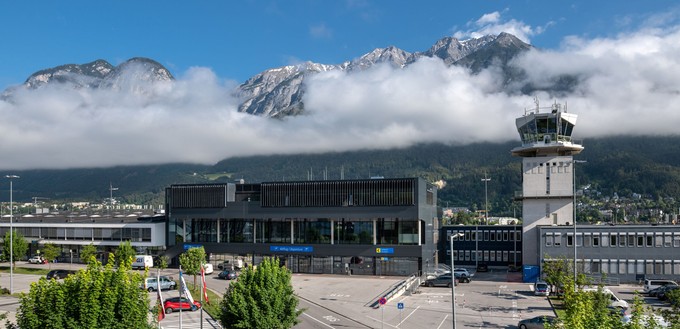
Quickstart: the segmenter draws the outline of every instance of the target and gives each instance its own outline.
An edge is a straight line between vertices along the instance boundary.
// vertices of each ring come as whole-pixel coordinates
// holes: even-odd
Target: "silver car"
[[[526,319],[519,321],[518,326],[521,329],[544,329],[546,323],[553,324],[557,321],[555,316],[537,316],[532,318]]]

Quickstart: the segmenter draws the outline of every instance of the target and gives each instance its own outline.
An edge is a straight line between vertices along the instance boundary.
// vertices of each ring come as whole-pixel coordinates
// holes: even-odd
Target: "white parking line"
[[[301,313],[304,315],[320,323],[329,328],[335,329],[335,328],[327,324],[322,321],[311,316],[306,313]]]

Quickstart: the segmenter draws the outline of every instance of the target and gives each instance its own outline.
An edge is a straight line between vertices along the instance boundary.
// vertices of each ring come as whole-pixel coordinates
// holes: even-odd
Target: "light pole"
[[[463,236],[462,232],[449,236],[450,244],[451,267],[451,272],[452,280],[451,284],[452,294],[452,313],[453,329],[456,329],[455,308],[456,310],[455,299],[455,276],[454,255],[453,242],[454,238],[457,238]]]
[[[573,180],[573,230],[574,228],[573,237],[574,258],[573,262],[574,288],[576,292],[577,286],[577,245],[576,240],[577,242],[576,229],[576,210],[577,206],[576,201],[576,173],[575,171],[576,163],[587,163],[583,160],[576,160],[572,160],[573,166],[572,170]]]
[[[17,175],[6,175],[5,177],[10,180],[10,294],[13,294],[13,179],[21,178]]]
[[[480,181],[483,181],[485,184],[485,222],[488,226],[488,182],[492,179],[487,177],[485,172],[485,178],[484,178]]]
[[[485,185],[485,225],[488,225],[488,192],[487,194],[488,189],[487,187],[488,183],[491,179],[487,177],[486,173],[485,172],[485,177],[480,181],[483,181]],[[475,231],[475,240],[476,244],[475,255],[475,268],[478,268],[479,248],[478,250],[479,232],[478,227],[476,224]]]

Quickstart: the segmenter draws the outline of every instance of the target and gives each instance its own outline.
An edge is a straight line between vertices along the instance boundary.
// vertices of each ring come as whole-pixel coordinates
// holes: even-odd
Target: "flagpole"
[[[182,293],[184,289],[183,284],[184,286],[184,281],[182,278],[182,273],[181,266],[180,264],[179,269],[180,286],[179,293],[179,329],[182,329],[182,309],[181,305],[182,299]]]
[[[157,280],[158,298],[157,298],[160,304],[159,306],[160,310],[159,311],[164,313],[165,311],[163,306],[163,302],[161,296],[160,289],[161,291],[160,274],[160,268],[157,268]],[[160,322],[160,316],[157,315],[158,323],[158,329],[162,329]]]
[[[201,304],[200,311],[200,329],[203,329],[203,298],[205,286],[204,268],[202,263],[201,266],[201,274],[202,278],[201,282],[202,284],[202,288],[200,294],[201,295],[200,300],[200,306]]]

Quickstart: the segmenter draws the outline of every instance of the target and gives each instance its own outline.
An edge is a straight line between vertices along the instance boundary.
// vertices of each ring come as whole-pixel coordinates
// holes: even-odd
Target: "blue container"
[[[538,266],[524,265],[523,268],[523,282],[528,283],[532,283],[536,282],[539,278],[540,271],[540,267]]]

